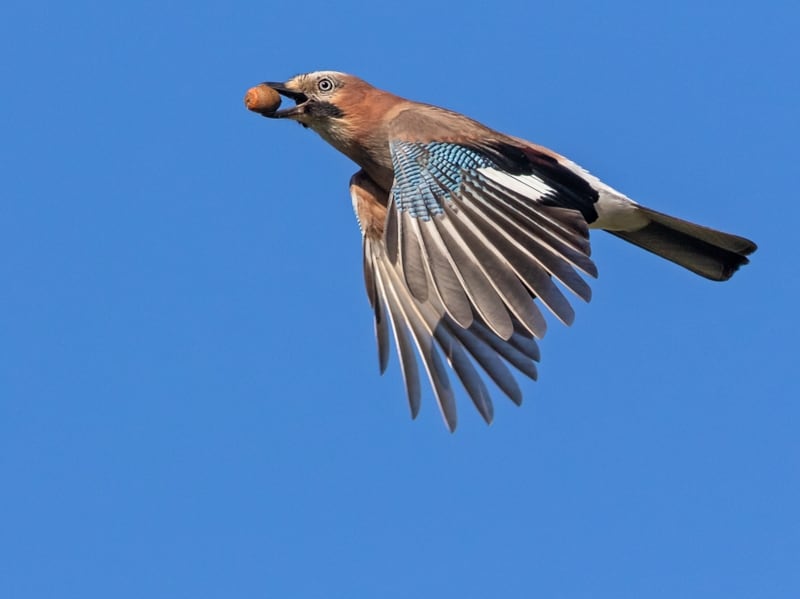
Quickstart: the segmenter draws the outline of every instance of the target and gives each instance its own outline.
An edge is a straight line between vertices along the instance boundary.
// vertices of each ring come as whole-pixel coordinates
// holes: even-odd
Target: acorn
[[[279,107],[281,103],[281,98],[278,92],[272,88],[263,84],[250,88],[246,93],[244,100],[245,105],[248,110],[260,113],[274,113]]]

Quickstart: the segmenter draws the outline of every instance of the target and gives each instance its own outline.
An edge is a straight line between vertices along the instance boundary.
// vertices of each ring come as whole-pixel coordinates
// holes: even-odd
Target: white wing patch
[[[555,193],[554,189],[545,183],[542,179],[535,175],[511,175],[502,171],[492,168],[480,168],[477,172],[498,184],[533,200],[540,200],[545,196]]]

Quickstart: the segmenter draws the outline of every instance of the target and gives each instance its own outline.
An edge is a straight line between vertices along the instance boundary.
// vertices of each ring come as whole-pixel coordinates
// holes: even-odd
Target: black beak
[[[283,96],[293,100],[296,105],[286,109],[276,111],[272,113],[261,113],[265,116],[272,118],[290,118],[298,116],[305,112],[305,106],[308,101],[308,97],[304,94],[287,88],[284,83],[276,82],[263,82],[264,85],[273,89]]]

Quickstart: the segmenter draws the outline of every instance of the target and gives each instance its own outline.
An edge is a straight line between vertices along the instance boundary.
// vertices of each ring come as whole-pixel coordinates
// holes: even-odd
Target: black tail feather
[[[743,265],[749,262],[747,256],[756,250],[756,244],[746,238],[722,232],[641,207],[640,209],[649,217],[650,223],[640,229],[633,231],[608,231],[616,236],[686,268],[706,278],[717,281],[726,281]]]

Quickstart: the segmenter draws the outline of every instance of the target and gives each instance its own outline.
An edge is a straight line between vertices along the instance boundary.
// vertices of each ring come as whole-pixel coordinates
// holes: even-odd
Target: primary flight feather
[[[391,328],[413,417],[419,412],[421,393],[418,353],[448,429],[456,428],[455,396],[443,357],[460,380],[482,417],[491,423],[493,411],[490,395],[476,364],[517,405],[523,396],[509,365],[533,379],[537,379],[538,339],[545,334],[546,322],[535,298],[562,322],[571,325],[575,314],[562,287],[588,302],[592,291],[581,274],[596,277],[598,272],[590,256],[589,228],[603,229],[713,281],[727,281],[757,247],[751,240],[685,221],[639,205],[561,155],[525,140],[499,133],[463,115],[431,105],[410,101],[376,88],[350,74],[322,71],[297,76],[284,83],[265,83],[250,90],[245,99],[248,108],[271,118],[290,118],[311,129],[362,167],[350,180],[351,199],[363,236],[364,281],[374,316],[381,373],[388,365]],[[281,110],[275,92],[295,101],[295,105]]]

